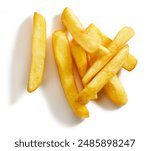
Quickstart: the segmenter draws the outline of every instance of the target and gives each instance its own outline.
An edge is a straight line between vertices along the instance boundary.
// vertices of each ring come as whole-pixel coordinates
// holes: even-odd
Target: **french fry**
[[[84,30],[79,20],[72,11],[71,9],[67,8],[65,8],[62,14],[61,19],[63,24],[68,30],[72,35],[77,43],[86,51],[93,56],[93,55],[97,55],[102,56],[110,52],[109,51],[109,50],[103,46],[101,45],[93,38],[87,34],[83,32]]]
[[[82,78],[85,74],[86,73],[88,68],[88,64],[87,55],[85,51],[73,40],[70,45],[71,45],[70,49],[71,47],[71,52],[76,65],[80,76]]]
[[[108,61],[114,56],[110,53],[108,54],[104,57],[104,56],[100,58],[96,61],[94,63],[88,70],[82,79],[82,81],[84,85],[88,84],[93,77],[108,63],[106,62],[110,62]]]
[[[85,105],[82,105],[75,101],[77,96],[78,96],[78,93],[74,78],[72,66],[72,60],[69,46],[69,42],[67,38],[66,33],[62,31],[57,31],[53,33],[52,38],[53,51],[54,53],[55,61],[57,65],[60,78],[61,83],[66,97],[73,111],[78,117],[83,118],[89,117],[89,113]]]
[[[81,32],[85,29],[83,28],[81,23],[77,17],[70,8],[65,8],[61,16],[62,23],[63,23],[68,30],[73,35],[77,33]]]
[[[134,28],[129,27],[125,26],[127,27],[122,28],[117,34],[113,40],[108,47],[111,51],[112,52],[116,52],[116,49],[121,49],[127,42],[128,41],[135,35],[135,33],[133,29]]]
[[[114,76],[114,77],[110,79],[108,83],[105,85],[103,89],[104,91],[110,99],[110,100],[119,106],[125,105],[126,104],[128,100],[127,95],[123,86],[121,82],[117,76]]]
[[[137,63],[137,60],[133,55],[129,54],[129,55],[126,62],[123,64],[123,68],[129,71],[132,71],[135,67]]]
[[[101,30],[97,28],[94,24],[90,24],[92,25],[89,25],[85,31],[86,33],[94,38],[102,44],[103,46],[108,47],[112,41],[112,40],[103,33],[102,34]],[[134,69],[137,63],[137,60],[133,55],[129,54],[127,61],[123,64],[123,68],[129,71],[130,71]],[[93,57],[89,62],[90,66],[91,65],[97,60],[97,57]]]
[[[83,77],[82,81],[85,85],[99,72],[110,60],[120,49],[121,48],[124,46],[125,46],[126,42],[134,35],[134,32],[132,28],[128,27],[124,27],[124,28],[120,30],[114,39],[110,44],[108,47],[108,48],[110,51],[111,52],[104,56],[103,55],[100,59],[99,57],[88,70],[84,77]]]
[[[108,47],[112,41],[109,37],[108,37],[98,28],[93,24],[90,24],[85,31],[85,33],[89,35],[95,39],[97,40],[97,42],[101,43],[103,46]]]
[[[30,71],[28,83],[28,89],[27,87],[28,92],[32,92],[33,91],[39,87],[42,81],[43,77],[44,65],[45,61],[46,45],[46,22],[43,16],[35,12],[34,14],[33,21],[33,25],[32,42],[32,55]]]
[[[73,35],[74,38],[77,43],[88,53],[92,56],[100,56],[100,57],[105,55],[109,53],[109,50],[107,48],[100,44],[93,38],[87,34],[83,33],[84,32],[80,32],[77,34]]]
[[[87,104],[91,98],[101,90],[108,81],[116,75],[121,68],[123,64],[126,60],[128,56],[129,49],[128,46],[126,46],[122,48],[116,55],[117,56],[114,56],[110,62],[106,65],[105,66],[90,82],[79,94],[76,101],[77,101],[82,104]]]

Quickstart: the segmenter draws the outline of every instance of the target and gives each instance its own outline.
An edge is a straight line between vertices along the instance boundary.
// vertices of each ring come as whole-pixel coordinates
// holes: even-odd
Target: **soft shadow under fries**
[[[32,19],[33,18],[29,17],[24,20],[24,21],[20,26],[16,40],[14,46],[12,53],[13,53],[12,56],[13,56],[11,61],[10,70],[10,103],[13,104],[18,100],[23,92],[24,91],[26,91],[27,85],[29,68],[31,51],[32,27]]]
[[[106,95],[102,89],[98,94],[98,100],[95,101],[99,106],[105,110],[110,110],[111,111],[119,109],[120,107],[115,105]]]
[[[55,31],[61,29],[65,28],[64,27],[61,22],[61,15],[59,14],[53,17],[53,19],[52,23],[53,23],[51,28],[52,32],[51,34]]]
[[[58,73],[53,54],[52,48],[51,37],[49,37],[48,36],[47,41],[46,59],[45,66],[44,77],[42,85],[43,92],[51,113],[54,115],[56,120],[62,124],[70,127],[74,126],[82,122],[82,120],[76,117],[73,113],[65,97],[60,81]]]

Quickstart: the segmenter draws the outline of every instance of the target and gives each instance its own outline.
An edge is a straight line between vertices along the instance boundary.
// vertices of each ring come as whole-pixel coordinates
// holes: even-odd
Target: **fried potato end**
[[[72,35],[73,35],[84,30],[84,28],[83,28],[81,23],[77,17],[74,13],[70,8],[65,8],[62,13],[61,18],[61,20],[63,24],[68,30]]]
[[[113,103],[114,103],[119,106],[125,105],[126,104],[128,100],[127,95],[123,86],[119,78],[115,75],[114,77],[109,80],[109,82],[105,85],[103,89],[104,91]]]
[[[123,64],[123,68],[127,70],[128,71],[132,71],[136,66],[138,61],[137,60],[133,55],[129,54],[129,55],[126,62]]]

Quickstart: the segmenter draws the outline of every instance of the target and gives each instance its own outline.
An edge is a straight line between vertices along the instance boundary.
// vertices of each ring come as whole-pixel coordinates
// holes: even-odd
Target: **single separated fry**
[[[83,77],[82,81],[84,84],[85,85],[99,72],[110,60],[124,45],[125,47],[126,42],[135,34],[133,29],[129,27],[125,27],[121,29],[115,37],[113,41],[112,41],[108,47],[108,48],[110,51],[111,52],[104,56],[103,55],[100,59],[99,57],[88,70],[84,77]]]
[[[107,48],[110,44],[112,41],[112,40],[103,33],[102,32],[101,30],[97,28],[94,24],[90,24],[92,25],[89,25],[85,31],[86,33],[99,41],[100,41],[101,44]],[[133,70],[135,67],[137,63],[137,60],[133,55],[129,54],[127,61],[123,64],[123,68],[129,71]],[[95,57],[93,57],[89,62],[90,66],[91,65],[96,61]]]
[[[33,91],[39,87],[42,81],[43,77],[44,65],[45,61],[46,45],[46,22],[43,16],[35,12],[34,14],[33,21],[33,25],[32,42],[32,53],[31,64],[29,77],[28,86],[28,92],[32,92]]]
[[[72,60],[69,46],[69,42],[67,38],[66,33],[62,31],[56,31],[55,33],[54,31],[52,38],[53,50],[56,64],[57,64],[59,74],[62,86],[64,90],[64,92],[69,103],[73,111],[78,117],[83,118],[89,117],[89,113],[85,105],[82,105],[77,102],[75,102],[75,100],[78,95],[78,93],[74,78],[72,66]]]
[[[119,106],[125,105],[126,104],[128,100],[127,95],[123,86],[119,78],[115,75],[114,77],[110,79],[104,87],[104,89],[103,87],[104,91],[110,99],[110,100]]]
[[[98,43],[95,39],[83,32],[84,30],[79,20],[75,15],[71,9],[67,8],[65,8],[62,14],[61,19],[63,24],[68,30],[72,35],[77,43],[86,51],[90,54],[93,55],[99,55],[101,56],[106,54],[109,53],[109,50],[103,46]]]
[[[122,48],[112,59],[91,81],[79,94],[78,98],[77,99],[78,102],[82,104],[87,104],[91,98],[101,90],[109,80],[115,76],[121,68],[123,64],[126,60],[128,56],[129,49],[128,46],[126,46]]]

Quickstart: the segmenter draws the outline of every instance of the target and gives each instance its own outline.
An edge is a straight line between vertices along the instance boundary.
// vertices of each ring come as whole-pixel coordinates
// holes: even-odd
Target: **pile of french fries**
[[[137,59],[129,53],[129,47],[127,43],[135,34],[134,30],[130,27],[125,27],[120,30],[112,40],[104,34],[100,29],[93,24],[90,24],[85,30],[79,20],[70,8],[65,8],[61,16],[62,23],[66,28],[66,30],[59,30],[54,32],[52,36],[52,44],[55,61],[57,65],[61,83],[64,90],[65,95],[73,111],[78,117],[83,118],[89,117],[89,112],[86,105],[90,100],[96,100],[98,97],[98,93],[103,89],[106,94],[110,99],[113,102],[117,105],[121,106],[126,104],[128,100],[127,95],[124,88],[117,75],[122,68],[127,69],[125,70],[130,71],[134,69],[137,63]],[[44,66],[45,59],[46,41],[46,23],[44,17],[37,13],[35,13],[34,16],[33,34],[32,45],[32,57],[31,66],[28,85],[28,91],[31,92],[38,88],[42,81]],[[79,92],[76,85],[73,69],[73,63],[75,63],[83,85],[83,89]],[[72,37],[71,41],[68,40],[67,31],[71,33]]]

